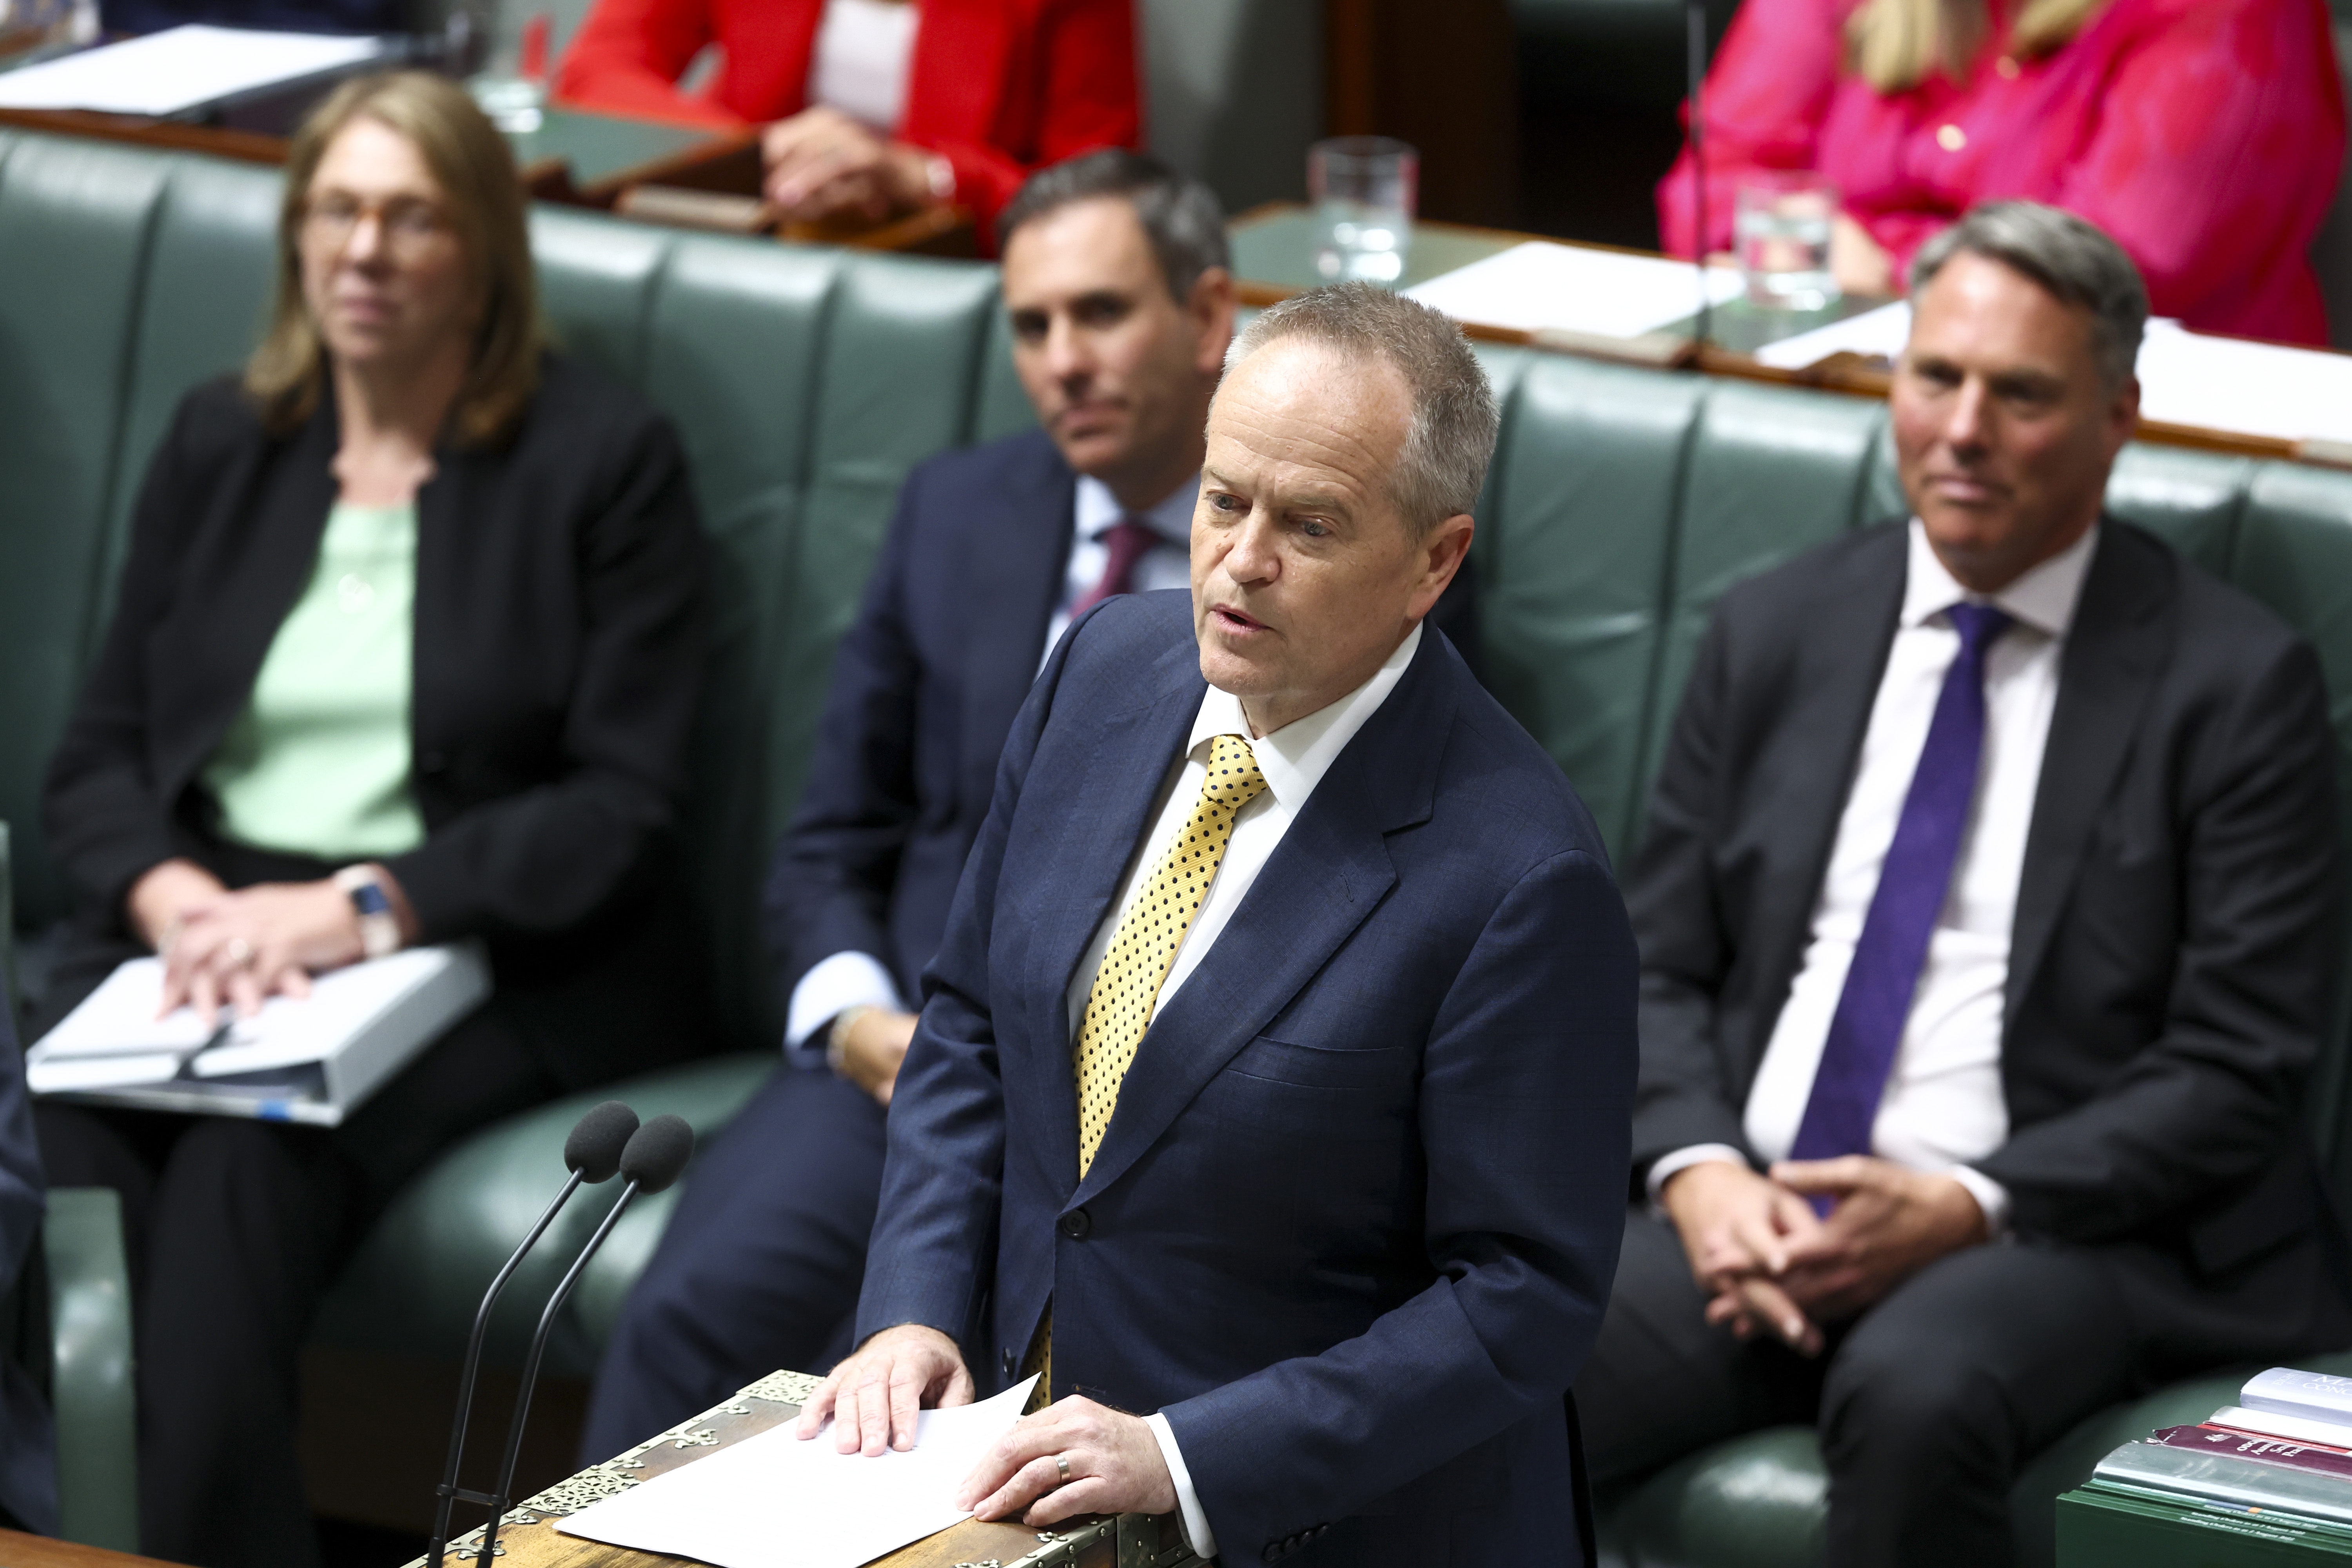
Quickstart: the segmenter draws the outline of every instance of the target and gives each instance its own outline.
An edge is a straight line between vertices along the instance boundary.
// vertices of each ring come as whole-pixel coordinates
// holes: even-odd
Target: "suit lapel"
[[[1155,1017],[1121,1087],[1113,1120],[1075,1201],[1083,1202],[1115,1181],[1156,1141],[1215,1074],[1307,985],[1394,885],[1397,875],[1386,845],[1386,833],[1428,817],[1454,700],[1445,682],[1452,657],[1439,638],[1426,637],[1404,679],[1332,765],[1265,865],[1209,953]]]
[[[1772,945],[1759,972],[1769,980],[1740,1069],[1743,1087],[1751,1082],[1805,950],[1832,848],[1845,807],[1899,616],[1906,584],[1907,528],[1897,525],[1862,543],[1823,584],[1824,591],[1808,610],[1806,632],[1787,674],[1786,707],[1777,718],[1772,750],[1788,759],[1789,786],[1764,802],[1774,820],[1752,826],[1761,837],[1786,837],[1786,873],[1764,879],[1760,906],[1748,929],[1767,933]]]
[[[1024,441],[1010,486],[987,492],[992,514],[967,534],[968,549],[959,552],[964,580],[943,585],[943,592],[983,609],[966,623],[970,633],[964,644],[962,786],[968,798],[984,805],[992,794],[998,755],[1038,671],[1045,637],[1060,598],[1074,526],[1076,476],[1041,435],[1033,449]]]
[[[1020,1054],[1029,1066],[1028,1086],[1036,1104],[1059,1108],[1042,1120],[1054,1142],[1053,1166],[1076,1180],[1077,1157],[1075,1070],[1066,1004],[1068,989],[1095,932],[1110,910],[1139,841],[1148,831],[1160,787],[1198,713],[1205,685],[1199,675],[1194,644],[1188,636],[1155,662],[1150,687],[1160,694],[1147,703],[1090,721],[1094,738],[1083,767],[1051,794],[1055,854],[1051,882],[1035,888],[1027,900],[1032,929],[1022,1033],[1045,1048]]]
[[[2167,562],[2130,528],[2103,520],[2101,535],[2061,658],[2059,689],[2046,743],[2015,910],[2005,991],[2004,1034],[2016,1024],[2021,1006],[2075,879],[2094,825],[2132,747],[2145,705],[2167,658],[2171,584]]]

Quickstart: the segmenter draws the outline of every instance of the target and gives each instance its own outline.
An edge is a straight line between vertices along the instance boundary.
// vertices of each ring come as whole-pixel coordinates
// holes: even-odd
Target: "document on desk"
[[[80,110],[134,115],[168,116],[258,89],[359,64],[386,52],[387,41],[380,37],[262,31],[193,24],[0,73],[0,108],[29,110]]]
[[[1764,345],[1753,356],[1765,365],[1791,370],[1803,370],[1839,353],[1853,353],[1868,359],[1893,360],[1903,352],[1910,331],[1910,306],[1906,301],[1895,302]]]
[[[814,1439],[800,1441],[790,1424],[760,1433],[554,1522],[560,1531],[635,1550],[688,1557],[723,1568],[855,1568],[969,1518],[950,1499],[989,1447],[1020,1419],[1034,1377],[979,1405],[920,1412],[914,1447],[873,1458],[836,1453],[829,1428]]]
[[[1583,247],[1529,241],[1406,289],[1407,295],[1464,322],[1532,332],[1549,330],[1614,338],[1636,338],[1696,314],[1700,305],[1701,270],[1687,262]],[[1709,303],[1720,304],[1741,292],[1744,285],[1737,269],[1709,267],[1704,273]]]

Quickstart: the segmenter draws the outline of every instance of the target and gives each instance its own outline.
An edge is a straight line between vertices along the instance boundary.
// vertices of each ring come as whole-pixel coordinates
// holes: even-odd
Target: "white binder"
[[[26,1084],[37,1096],[161,1110],[245,1116],[333,1126],[488,996],[492,984],[487,956],[478,942],[418,947],[315,976],[309,998],[271,997],[251,1019],[225,1015],[210,1029],[186,1006],[157,1020],[163,965],[156,957],[127,961],[26,1054]]]

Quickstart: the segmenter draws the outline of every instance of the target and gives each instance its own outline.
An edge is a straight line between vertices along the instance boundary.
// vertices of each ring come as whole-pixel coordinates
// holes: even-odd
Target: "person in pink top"
[[[2319,345],[2327,342],[2326,310],[2306,252],[2336,192],[2346,135],[2342,94],[2325,0],[1745,0],[1706,83],[1706,220],[1696,221],[1693,157],[1687,146],[1657,191],[1664,247],[1681,256],[1730,249],[1735,195],[1743,175],[1759,169],[1815,170],[1838,184],[1843,205],[1832,244],[1838,280],[1848,292],[1894,294],[1923,241],[1979,203],[2021,197],[2066,208],[2118,239],[2145,275],[2156,315],[2178,317],[2195,330]]]

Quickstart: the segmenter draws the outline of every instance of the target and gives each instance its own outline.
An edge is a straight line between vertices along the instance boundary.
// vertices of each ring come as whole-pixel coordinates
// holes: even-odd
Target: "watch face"
[[[380,886],[372,881],[355,887],[351,893],[352,900],[360,916],[368,917],[390,914],[391,907],[387,896]]]

